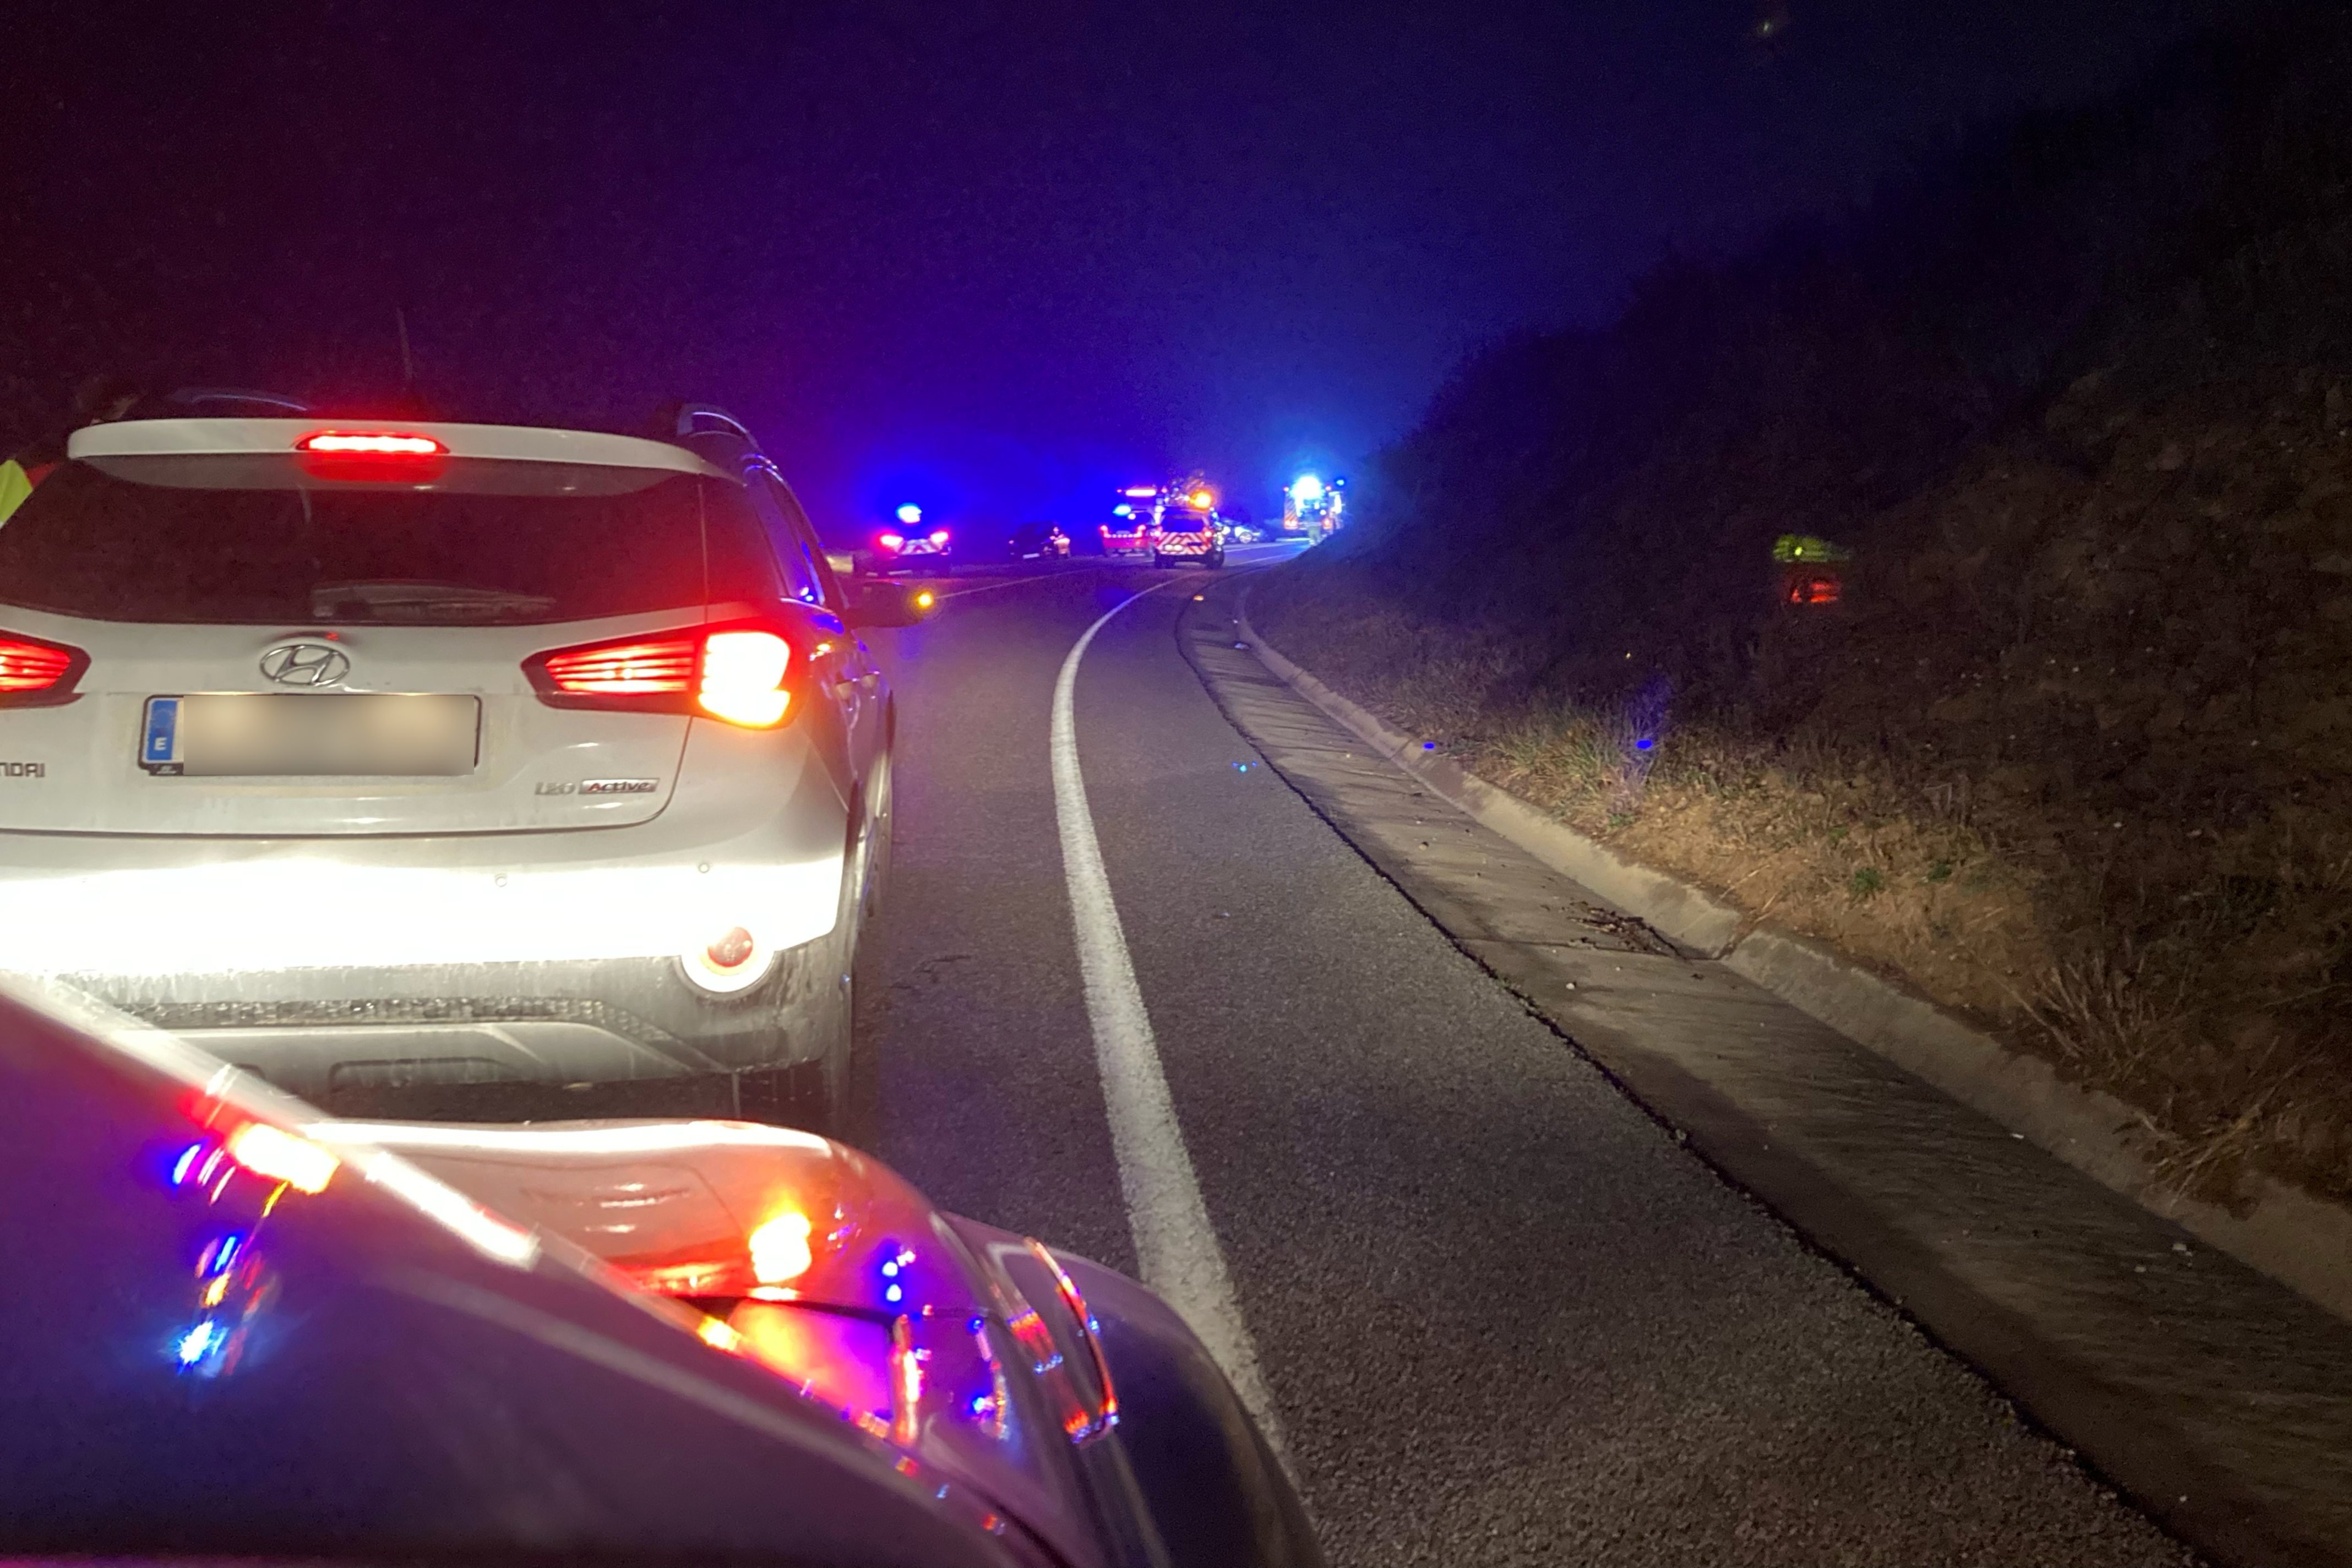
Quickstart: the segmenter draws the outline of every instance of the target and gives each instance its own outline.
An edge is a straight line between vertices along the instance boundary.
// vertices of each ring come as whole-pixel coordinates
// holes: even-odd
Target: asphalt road
[[[1442,934],[1260,761],[1210,700],[1173,635],[1192,577],[1084,562],[1027,581],[968,579],[934,621],[870,637],[899,691],[897,843],[887,900],[859,968],[866,1040],[877,1077],[871,1143],[940,1203],[1132,1270],[1138,1262],[1081,977],[1049,762],[1050,699],[1066,655],[1091,623],[1138,590],[1179,578],[1105,623],[1077,669],[1073,720],[1090,816],[1182,1141],[1292,1462],[1335,1563],[1704,1563],[2099,1564],[2181,1562],[2187,1553],[2014,1414],[1995,1390],[1696,1160]]]

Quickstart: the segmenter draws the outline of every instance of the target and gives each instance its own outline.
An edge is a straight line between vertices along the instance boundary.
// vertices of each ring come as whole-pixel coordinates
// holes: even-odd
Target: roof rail
[[[178,405],[194,407],[215,405],[249,405],[299,413],[310,413],[310,405],[284,395],[255,390],[215,387],[180,388],[168,395],[164,401]]]
[[[756,447],[757,442],[746,426],[728,412],[713,405],[702,404],[687,404],[679,406],[676,415],[675,435],[679,437],[689,437],[701,435],[726,434],[736,436]]]

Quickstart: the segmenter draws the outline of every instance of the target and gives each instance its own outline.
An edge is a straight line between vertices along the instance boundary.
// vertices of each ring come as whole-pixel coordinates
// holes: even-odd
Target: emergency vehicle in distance
[[[1202,476],[1194,475],[1163,491],[1160,500],[1157,530],[1152,544],[1154,564],[1162,568],[1185,561],[1194,561],[1215,570],[1224,565],[1225,523],[1216,509],[1214,492]]]
[[[1161,486],[1139,485],[1123,489],[1113,509],[1111,521],[1100,526],[1103,547],[1106,555],[1150,553],[1157,531]]]
[[[1326,481],[1312,473],[1301,475],[1285,489],[1285,504],[1281,525],[1283,538],[1315,542],[1338,531],[1344,521],[1346,480],[1338,478]]]

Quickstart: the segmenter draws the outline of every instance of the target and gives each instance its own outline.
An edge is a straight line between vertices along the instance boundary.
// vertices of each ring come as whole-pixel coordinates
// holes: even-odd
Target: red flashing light
[[[936,546],[944,546],[950,542],[950,534],[949,530],[943,528],[934,531],[929,537],[930,542]]]
[[[432,458],[447,456],[448,448],[436,438],[418,433],[402,432],[338,431],[318,431],[297,441],[297,449],[308,453],[344,456]]]
[[[40,706],[72,700],[74,685],[89,662],[89,656],[79,648],[14,634],[0,634],[0,706]]]
[[[891,532],[886,532],[877,536],[877,542],[880,549],[889,552],[897,552],[903,548],[905,542],[903,536]]]

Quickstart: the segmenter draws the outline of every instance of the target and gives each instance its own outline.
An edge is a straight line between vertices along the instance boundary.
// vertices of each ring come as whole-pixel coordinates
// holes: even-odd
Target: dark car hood
[[[0,1163],[9,1195],[5,1229],[15,1277],[0,1310],[8,1360],[0,1373],[0,1546],[15,1553],[722,1555],[785,1563],[1039,1563],[1055,1557],[961,1468],[863,1428],[749,1357],[714,1352],[688,1307],[648,1295],[563,1240],[522,1229],[393,1153],[306,1137],[307,1110],[152,1031],[121,1034],[48,998],[0,996]]]

